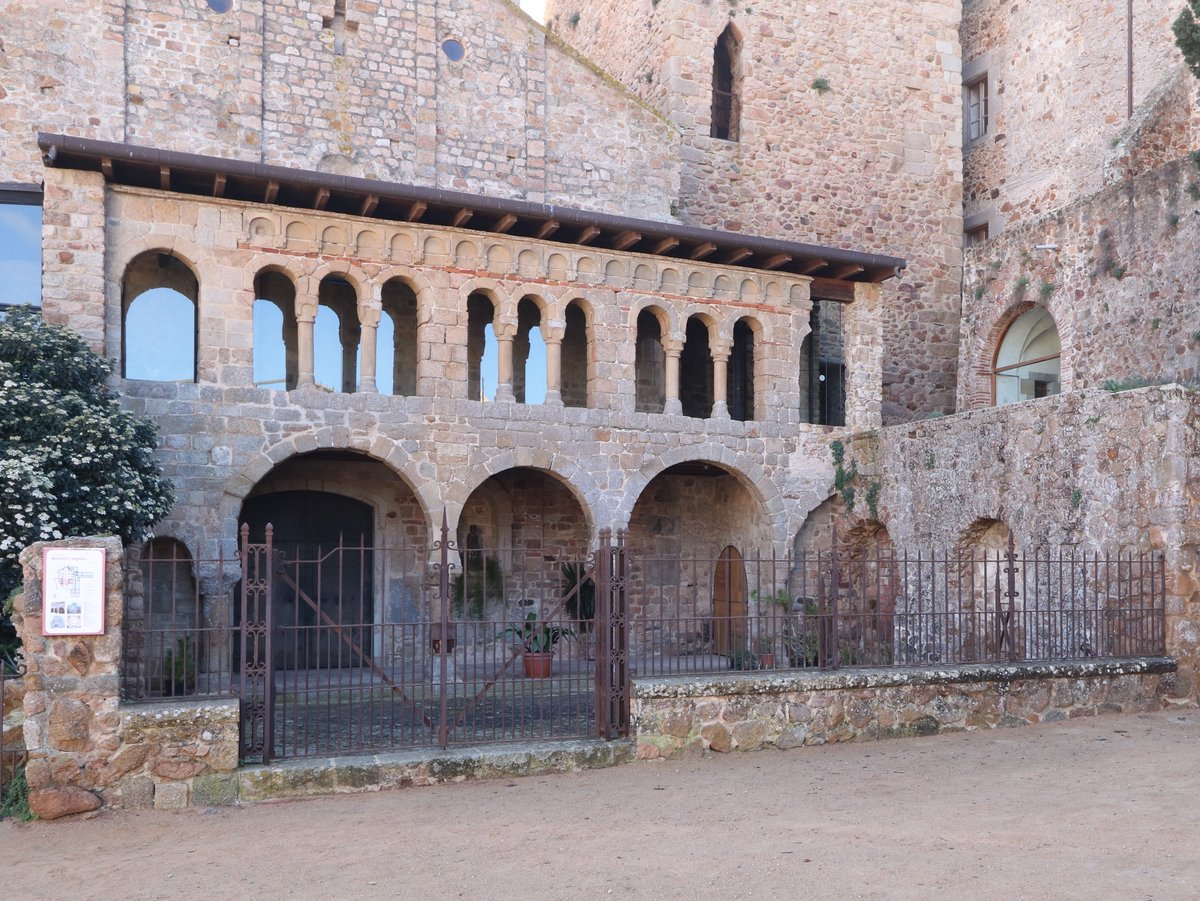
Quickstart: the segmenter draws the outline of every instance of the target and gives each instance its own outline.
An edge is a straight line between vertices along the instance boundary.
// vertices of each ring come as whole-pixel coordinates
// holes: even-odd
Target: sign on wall
[[[105,627],[105,552],[103,548],[56,548],[43,549],[43,636],[74,636],[103,635]]]

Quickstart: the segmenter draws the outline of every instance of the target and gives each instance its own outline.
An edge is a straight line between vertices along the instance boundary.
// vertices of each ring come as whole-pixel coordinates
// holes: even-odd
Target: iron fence
[[[906,553],[884,545],[835,547],[830,550],[801,554],[743,556],[730,547],[718,557],[629,553],[630,665],[634,676],[761,670],[949,665],[983,662],[1040,662],[1073,659],[1159,655],[1165,653],[1165,572],[1162,557],[1151,553],[1098,554],[1071,550],[1018,552],[1013,548],[940,554]]]
[[[630,679],[640,676],[855,667],[895,667],[1157,655],[1165,651],[1165,570],[1157,554],[1017,551],[1013,547],[949,554],[904,553],[882,543],[851,543],[808,554],[743,555],[731,547],[716,555],[656,554],[629,547],[625,536],[603,533],[595,551],[534,543],[506,548],[457,547],[444,526],[433,546],[275,545],[269,526],[262,543],[252,543],[244,529],[237,559],[192,560],[180,546],[153,543],[130,561],[123,682],[126,699],[239,697],[244,760],[264,760],[547,738],[618,737],[628,729]]]
[[[9,783],[24,766],[26,759],[22,729],[23,717],[21,713],[25,668],[19,657],[0,652],[0,801],[5,797]]]

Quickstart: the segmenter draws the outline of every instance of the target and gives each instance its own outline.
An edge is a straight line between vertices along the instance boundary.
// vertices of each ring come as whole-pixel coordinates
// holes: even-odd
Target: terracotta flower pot
[[[523,664],[525,676],[529,678],[549,678],[552,674],[553,652],[524,652],[523,657]]]

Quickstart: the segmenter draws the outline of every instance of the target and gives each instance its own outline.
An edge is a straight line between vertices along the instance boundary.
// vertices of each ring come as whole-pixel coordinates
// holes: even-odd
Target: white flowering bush
[[[0,599],[10,598],[22,580],[17,555],[32,542],[72,536],[114,534],[128,544],[140,541],[173,504],[173,489],[151,456],[158,436],[152,422],[122,410],[106,383],[111,371],[109,363],[91,351],[79,336],[63,328],[43,323],[37,311],[17,308],[0,321]],[[16,639],[6,618],[0,618],[0,651]]]

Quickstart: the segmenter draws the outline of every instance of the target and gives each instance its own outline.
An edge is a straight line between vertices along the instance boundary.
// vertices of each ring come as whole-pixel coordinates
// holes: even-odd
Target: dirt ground
[[[89,819],[27,824],[0,823],[0,884],[13,899],[300,898],[740,898],[985,899],[1196,899],[1200,886],[1200,711],[1092,719],[1050,726],[635,765],[576,774],[456,785],[231,809],[166,812],[110,812]]]

